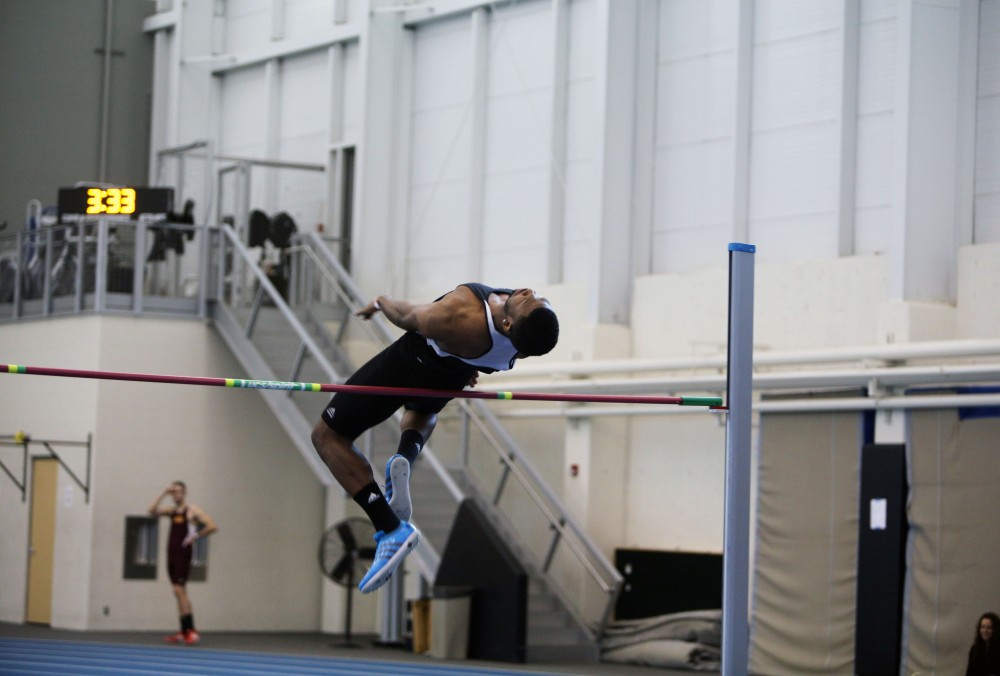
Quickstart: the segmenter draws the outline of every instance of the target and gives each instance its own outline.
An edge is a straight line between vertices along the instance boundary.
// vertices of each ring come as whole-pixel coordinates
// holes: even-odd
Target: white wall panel
[[[539,249],[539,241],[547,228],[547,169],[535,169],[510,173],[496,174],[491,179],[491,189],[486,198],[484,220],[485,225],[484,242],[486,254],[507,252],[515,250],[524,251]]]
[[[490,23],[486,83],[476,82],[475,87],[487,87],[483,234],[483,270],[486,280],[499,281],[491,273],[500,273],[509,280],[502,283],[517,286],[536,285],[546,281],[549,219],[548,179],[551,168],[551,117],[553,54],[548,37],[551,32],[551,5],[547,2],[534,1],[504,9],[495,9]]]
[[[284,24],[284,37],[288,39],[305,38],[315,34],[327,31],[334,26],[334,2],[330,0],[284,0],[285,9]]]
[[[980,27],[976,130],[974,232],[974,243],[1000,242],[1000,39],[995,38],[1000,34],[1000,0],[984,0],[980,5]]]
[[[868,22],[862,21],[859,31],[858,115],[863,116],[892,111],[894,104],[895,61],[896,57],[896,20],[893,15]]]
[[[468,180],[467,156],[470,138],[469,110],[462,107],[451,107],[431,111],[415,112],[412,118],[412,135],[410,164],[411,170],[411,186],[429,185],[441,181]]]
[[[411,192],[413,206],[418,209],[422,219],[411,231],[409,244],[410,254],[413,259],[432,258],[461,260],[457,267],[464,270],[466,266],[468,236],[466,223],[468,206],[466,182],[441,182],[414,188]],[[453,261],[447,265],[456,265]]]
[[[733,106],[735,82],[734,55],[732,49],[724,52],[703,55],[693,58],[661,62],[658,75],[657,94],[658,121],[656,134],[658,145],[728,136],[732,135],[733,121]]]
[[[751,217],[753,221],[775,217],[822,212],[831,217],[834,207],[837,163],[836,128],[833,122],[823,123],[755,134],[751,163],[752,186],[751,201]]]
[[[858,121],[857,136],[858,151],[856,171],[855,202],[855,252],[859,254],[874,253],[887,253],[891,245],[890,236],[892,174],[892,113],[862,115]]]
[[[735,56],[736,14],[731,2],[663,2],[659,8],[656,101],[652,244],[649,254],[651,269],[658,272],[690,270],[711,263],[728,240],[731,232],[735,88]]]
[[[755,4],[754,40],[759,43],[775,42],[808,34],[827,31],[840,25],[841,3],[827,0],[758,0]]]
[[[405,287],[412,298],[435,297],[444,290],[469,279],[469,195],[471,136],[472,56],[470,25],[467,15],[456,18],[422,25],[414,30],[412,60],[413,96],[410,121],[409,176],[407,225],[408,267]]]
[[[551,90],[540,91],[536,90],[517,95],[511,95],[491,98],[488,103],[488,126],[486,132],[486,169],[488,174],[509,172],[532,168],[548,168],[552,162],[549,151],[550,125],[546,116],[541,113],[548,110],[551,98]]]
[[[565,278],[578,281],[587,280],[596,263],[595,254],[589,240],[567,240],[564,245],[565,264]]]
[[[221,79],[220,152],[224,154],[252,158],[266,158],[267,120],[267,98],[264,67],[244,69],[228,73]],[[267,208],[264,199],[266,180],[263,170],[251,170],[250,208]],[[236,197],[235,176],[231,173],[227,178],[220,201],[225,214],[239,213],[240,206],[231,201]]]
[[[623,546],[635,546],[652,549],[715,552],[722,552],[725,427],[718,424],[713,416],[688,414],[632,418],[630,433],[632,450],[626,477],[626,529]],[[657,505],[665,518],[649,518],[650,505]]]
[[[840,159],[838,129],[839,106],[839,16],[833,3],[795,3],[776,1],[757,2],[754,28],[753,81],[751,128],[749,226],[750,240],[779,259],[834,255],[837,249],[836,224],[837,185]]]
[[[597,66],[599,57],[592,48],[596,29],[596,2],[592,0],[573,0],[569,5],[566,108],[565,130],[566,142],[562,181],[565,208],[564,217],[563,278],[568,282],[580,282],[592,279],[599,255],[596,242],[599,235],[599,168],[596,161],[597,139],[600,131],[597,127]]]
[[[651,250],[651,269],[668,270],[679,272],[685,272],[718,265],[719,251],[723,251],[726,244],[731,238],[731,225],[727,223],[707,223],[668,230],[654,231]]]
[[[894,19],[896,15],[898,4],[898,0],[865,0],[859,5],[860,13],[860,21],[863,23],[889,18]]]
[[[598,226],[597,201],[599,180],[594,161],[589,159],[566,163],[564,170],[564,188],[567,196],[565,214],[564,265],[565,280],[584,281],[591,279],[598,253],[592,245],[598,235]]]
[[[221,79],[221,98],[222,104],[220,126],[221,132],[220,149],[223,154],[237,154],[261,157],[265,148],[266,130],[266,115],[267,105],[264,68],[245,69],[228,73]]]
[[[343,52],[344,65],[343,72],[343,140],[347,143],[357,143],[362,119],[362,100],[360,46],[356,41],[345,45]]]
[[[893,124],[896,41],[895,5],[890,2],[861,3],[861,14],[859,31],[857,148],[855,182],[854,249],[857,254],[888,253],[891,245],[890,227],[891,223]]]
[[[837,34],[832,31],[774,43],[759,44],[754,52],[754,89],[752,99],[752,124],[755,131],[810,123],[835,119],[839,102],[838,81]]]
[[[699,58],[707,54],[732,51],[737,29],[736,1],[732,0],[662,0],[659,8],[660,58],[671,61],[686,58]]]
[[[470,98],[471,70],[471,43],[468,19],[462,18],[422,25],[414,31],[413,97],[412,108],[414,112],[434,108],[466,104]]]
[[[539,275],[539,270],[544,271],[547,260],[547,255],[545,251],[534,248],[529,250],[494,253],[484,256],[482,278],[488,283],[499,285],[508,285],[516,287],[528,287],[539,288],[545,284],[545,278]]]
[[[829,258],[836,249],[836,232],[830,225],[831,213],[814,214],[810,213],[801,213],[792,215],[777,216],[755,220],[752,224],[752,241],[759,249],[769,251],[775,260],[792,260],[797,261],[813,258]]]
[[[279,94],[280,100],[280,110],[278,124],[279,141],[281,148],[281,160],[322,163],[326,160],[326,144],[329,120],[329,106],[328,55],[325,49],[282,61],[282,75]],[[309,138],[315,141],[305,155],[291,154],[285,146],[287,142],[302,138]]]
[[[258,51],[271,42],[272,13],[271,0],[225,0],[225,11],[226,35],[225,39],[226,51],[230,53],[251,52]]]
[[[577,80],[590,79],[596,77],[598,60],[594,50],[588,47],[592,46],[597,29],[597,7],[596,0],[571,0],[569,7],[569,52],[568,67],[570,80]]]
[[[319,50],[282,61],[278,108],[278,159],[295,162],[325,164],[327,143],[329,132],[329,101],[328,55],[326,50]],[[282,169],[273,171],[277,184],[276,202],[271,208],[288,212],[296,222],[299,230],[312,230],[316,224],[325,221],[326,173],[317,171]]]
[[[551,4],[546,0],[525,0],[509,7],[500,6],[493,9],[489,40],[489,91],[491,96],[518,95],[530,90],[551,88],[552,78],[551,17]],[[548,110],[538,110],[541,120],[548,120]]]
[[[713,141],[709,140],[659,149],[657,153],[655,191],[657,232],[712,225],[727,225],[730,220],[732,202],[729,187],[732,181],[732,141],[725,138]]]

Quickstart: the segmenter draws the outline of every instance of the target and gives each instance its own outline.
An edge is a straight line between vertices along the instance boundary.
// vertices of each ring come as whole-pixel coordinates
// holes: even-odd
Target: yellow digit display
[[[133,188],[121,188],[121,198],[120,213],[125,214],[132,214],[135,210],[135,201],[136,193]]]
[[[136,191],[132,188],[111,188],[104,190],[97,188],[88,188],[87,193],[87,202],[86,213],[89,215],[106,213],[111,214],[133,214],[136,207]]]
[[[89,188],[87,191],[87,203],[86,214],[99,214],[107,210],[103,203],[103,199],[106,192],[98,188]]]

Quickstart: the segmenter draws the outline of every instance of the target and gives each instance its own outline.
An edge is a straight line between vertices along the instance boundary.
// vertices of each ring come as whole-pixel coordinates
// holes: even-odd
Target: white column
[[[632,218],[633,192],[632,188],[634,123],[632,103],[635,97],[636,51],[634,47],[638,31],[637,3],[606,0],[599,0],[596,25],[600,27],[595,46],[599,61],[597,82],[598,128],[598,165],[601,171],[599,190],[600,233],[595,254],[596,271],[590,286],[593,290],[590,315],[594,323],[628,323],[632,272]]]
[[[961,118],[959,102],[962,46],[962,0],[899,0],[896,33],[897,48],[894,114],[895,124],[892,199],[892,248],[889,261],[889,297],[898,301],[937,303],[953,301],[957,200],[956,181]]]
[[[394,210],[392,181],[385,179],[394,175],[395,163],[405,150],[396,148],[397,80],[404,33],[399,12],[374,12],[364,20],[360,42],[361,61],[358,81],[361,85],[361,119],[356,157],[356,205],[354,227],[352,235],[352,265],[359,287],[366,292],[386,291],[387,278],[386,267],[399,243],[399,228],[392,221]]]
[[[858,76],[860,17],[859,0],[845,0],[842,13],[842,24],[840,70],[841,81],[840,94],[841,99],[839,127],[840,163],[837,211],[838,229],[838,253],[841,257],[855,254],[855,186],[856,182]]]
[[[557,284],[564,282],[564,257],[567,137],[568,121],[569,19],[569,0],[552,0],[552,21],[551,34],[553,51],[552,97],[551,101],[550,124],[551,133],[550,142],[549,207],[548,272],[548,283]]]
[[[490,14],[484,7],[471,12],[470,40],[471,44],[472,79],[470,83],[471,132],[469,161],[469,203],[468,226],[469,237],[466,273],[468,279],[481,279],[482,273],[484,226],[484,208],[486,175],[486,162],[487,102],[489,82],[490,36]]]

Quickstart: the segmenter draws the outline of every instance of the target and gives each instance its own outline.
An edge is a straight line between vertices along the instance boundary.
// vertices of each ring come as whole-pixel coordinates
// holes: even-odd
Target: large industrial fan
[[[347,588],[347,601],[345,605],[345,625],[344,646],[352,646],[351,635],[353,591],[365,574],[375,555],[374,527],[367,519],[352,517],[339,522],[328,529],[321,539],[319,547],[319,564],[324,574],[334,582]]]

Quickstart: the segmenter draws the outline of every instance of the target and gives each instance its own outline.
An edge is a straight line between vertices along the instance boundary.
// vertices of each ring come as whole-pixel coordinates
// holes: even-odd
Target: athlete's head
[[[504,306],[509,339],[522,356],[539,356],[550,352],[558,341],[559,326],[557,317],[548,300],[539,296],[533,289],[519,289],[510,294]]]
[[[171,483],[169,491],[176,504],[182,504],[186,495],[186,484],[182,481],[178,480]]]

